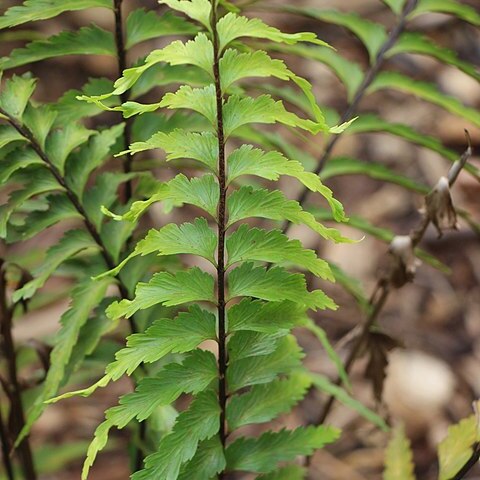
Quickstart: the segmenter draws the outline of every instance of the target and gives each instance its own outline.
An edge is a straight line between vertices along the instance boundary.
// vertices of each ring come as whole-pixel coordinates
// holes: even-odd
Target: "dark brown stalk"
[[[120,78],[127,67],[127,53],[125,45],[124,30],[124,24],[122,12],[122,8],[123,0],[114,0],[115,32],[115,42],[117,54],[118,68],[118,75]],[[133,118],[123,119],[122,111],[120,113],[121,121],[125,124],[124,137],[125,148],[128,149],[132,142],[132,126]],[[127,152],[124,157],[123,167],[124,173],[130,173],[132,170],[133,157],[131,153]],[[133,193],[133,185],[132,180],[128,180],[125,184],[124,199],[126,204],[132,199]],[[135,471],[140,470],[143,464],[143,453],[141,447],[137,449],[134,462],[134,467]],[[139,423],[139,437],[140,443],[143,443],[146,437],[147,421]],[[120,96],[122,104],[129,100],[129,96],[128,92],[123,92]]]
[[[65,193],[77,211],[82,217],[85,227],[99,247],[102,256],[108,268],[112,269],[116,266],[114,261],[103,241],[97,229],[89,217],[77,195],[72,190],[68,185],[58,168],[54,165],[46,153],[41,147],[30,130],[19,122],[4,110],[0,107],[0,114],[7,118],[9,123],[28,141],[33,149],[45,164],[58,183],[65,191]],[[117,277],[119,290],[122,298],[129,298],[128,290],[126,286],[122,281],[118,275]],[[134,321],[129,318],[132,333],[136,332]]]
[[[477,443],[474,447],[473,452],[471,456],[461,469],[451,480],[460,480],[464,479],[471,469],[475,467],[478,463],[480,459],[480,444]]]
[[[115,30],[115,40],[118,64],[118,76],[121,77],[123,72],[127,67],[127,54],[125,46],[123,17],[122,12],[122,6],[123,0],[114,0]],[[121,119],[125,125],[124,135],[125,147],[129,149],[132,137],[132,118],[124,119],[122,114],[120,111]],[[132,166],[133,158],[131,153],[126,153],[123,168],[125,173],[130,173],[132,170]],[[125,185],[125,201],[127,202],[132,198],[133,190],[132,182],[130,179]],[[127,92],[124,92],[120,97],[122,104],[129,100],[129,96]]]
[[[419,0],[408,0],[399,18],[397,23],[390,33],[387,39],[380,49],[374,62],[367,71],[363,80],[356,92],[353,99],[341,116],[339,122],[339,124],[349,121],[356,115],[359,105],[365,94],[382,67],[386,59],[386,54],[395,44],[398,40],[401,34],[405,29],[408,15],[413,11]],[[324,168],[330,157],[334,147],[342,136],[341,132],[340,134],[331,136],[315,169],[314,173],[318,175]],[[305,187],[296,199],[302,205],[308,198],[310,190]],[[291,222],[285,222],[283,229],[284,233],[288,232],[291,226]]]
[[[13,307],[8,305],[7,289],[3,260],[0,263],[0,327],[1,339],[3,346],[8,375],[10,403],[10,414],[12,431],[10,435],[6,431],[7,443],[11,437],[15,438],[20,432],[25,424],[25,417],[22,400],[20,381],[19,383],[16,361],[16,352],[12,332]],[[33,460],[32,452],[28,436],[21,441],[16,450],[17,455],[26,480],[36,480],[37,478]],[[2,450],[8,449],[9,442],[5,446],[2,433]],[[6,457],[8,460],[8,453]]]
[[[219,43],[217,28],[217,9],[216,0],[212,0],[212,13],[211,24],[213,36],[214,58],[213,70],[215,83],[217,114],[217,133],[219,153],[218,164],[219,198],[218,213],[218,244],[217,277],[218,285],[217,289],[218,323],[218,352],[219,386],[218,396],[220,408],[220,427],[219,434],[221,442],[224,448],[227,435],[225,414],[227,397],[226,378],[227,363],[226,340],[226,314],[225,277],[225,243],[226,221],[226,195],[227,191],[226,178],[225,143],[223,124],[223,96],[221,85],[219,62],[220,58]],[[218,477],[223,479],[223,473]]]
[[[2,461],[8,480],[14,480],[14,476],[12,463],[10,458],[10,454],[11,446],[10,441],[6,427],[4,423],[3,418],[0,411],[0,441],[2,453]]]
[[[358,357],[367,338],[371,329],[375,323],[378,316],[387,300],[392,288],[390,279],[380,279],[369,301],[370,311],[369,315],[363,324],[361,332],[355,339],[351,350],[345,362],[344,366],[347,373],[350,371],[355,361]],[[470,139],[467,131],[467,139],[469,146],[458,161],[450,168],[448,175],[448,179],[450,187],[454,185],[459,173],[464,166],[472,154],[470,143]],[[431,221],[428,215],[424,214],[417,228],[413,229],[409,234],[414,249],[420,243]],[[324,423],[330,412],[335,401],[334,397],[330,396],[325,404],[318,417],[313,423],[318,424]],[[341,381],[338,377],[335,384],[339,385]]]

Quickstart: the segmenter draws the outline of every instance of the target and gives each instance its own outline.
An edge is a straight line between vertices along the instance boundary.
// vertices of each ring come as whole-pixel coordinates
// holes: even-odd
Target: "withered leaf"
[[[379,402],[381,402],[383,393],[384,382],[386,377],[386,369],[388,365],[388,352],[396,348],[402,347],[402,344],[396,339],[384,333],[377,331],[371,331],[365,341],[365,353],[370,357],[365,372],[365,378],[371,381],[375,398]]]
[[[448,179],[445,177],[441,177],[437,184],[429,194],[425,198],[425,210],[426,214],[437,230],[439,239],[443,235],[443,231],[449,229],[458,229],[458,224],[456,211],[454,207],[450,191]]]

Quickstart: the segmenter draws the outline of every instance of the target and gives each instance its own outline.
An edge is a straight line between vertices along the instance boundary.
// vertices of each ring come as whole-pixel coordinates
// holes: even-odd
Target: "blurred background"
[[[472,401],[480,397],[480,233],[460,219],[460,231],[446,233],[440,240],[432,227],[426,234],[422,247],[450,268],[448,275],[424,263],[419,267],[415,281],[392,294],[378,319],[382,329],[403,345],[390,353],[382,404],[374,400],[371,383],[365,376],[366,360],[358,361],[351,375],[355,396],[394,422],[402,421],[412,442],[418,479],[437,479],[436,446],[445,435],[448,425],[470,414]],[[131,390],[131,382],[125,378],[98,392],[91,399],[75,398],[49,407],[33,429],[32,444],[42,453],[37,461],[45,463],[45,479],[64,480],[78,478],[86,447],[106,408],[114,404],[120,394]],[[374,428],[352,411],[337,405],[327,421],[343,429],[342,440],[318,453],[314,458],[312,478],[330,480],[373,480],[381,478],[387,435]],[[422,195],[393,184],[359,175],[344,175],[326,181],[350,216],[361,217],[371,224],[404,235],[419,222]],[[355,12],[390,29],[395,21],[394,14],[379,0],[296,0],[292,2],[255,2],[249,12],[287,32],[311,31],[335,47],[344,57],[366,69],[368,65],[368,55],[359,40],[343,28],[290,13],[265,12],[265,8],[284,4]],[[360,111],[376,113],[389,121],[407,124],[420,132],[438,138],[445,147],[461,154],[466,147],[464,127],[470,131],[475,153],[470,162],[480,168],[480,130],[469,122],[409,95],[390,90],[381,90],[361,100]],[[438,154],[391,135],[375,134],[342,135],[333,155],[358,158],[367,164],[371,162],[382,164],[419,183],[432,186],[448,171],[450,163]],[[68,90],[81,88],[90,77],[117,78],[117,68],[115,59],[98,56],[71,56],[36,63],[16,71],[30,71],[39,78],[36,100],[54,102]],[[290,232],[359,282],[356,287],[369,295],[375,286],[387,247],[385,242],[370,234],[354,245],[329,245],[302,230],[293,228]],[[407,54],[390,59],[384,68],[400,71],[417,80],[433,82],[445,93],[454,96],[471,108],[480,108],[480,84],[460,71],[423,56]],[[35,340],[50,342],[58,327],[58,320],[68,304],[67,294],[71,287],[66,278],[58,278],[48,283],[41,298],[15,325],[14,334],[18,344]],[[439,44],[454,50],[461,59],[480,68],[480,29],[444,14],[428,14],[412,21],[408,29],[425,33]],[[56,19],[31,24],[21,36],[16,28],[1,37],[0,55],[8,55],[12,48],[22,46],[25,39],[39,38],[92,23],[108,29],[113,29],[113,13],[106,10],[92,10],[64,14]],[[347,106],[345,87],[330,70],[318,62],[284,56],[289,67],[312,83],[319,104],[342,113]],[[355,300],[342,287],[321,284],[340,306],[337,312],[320,312],[316,320],[328,333],[334,344],[364,319],[364,313]],[[128,456],[124,453],[130,432],[126,429],[112,434],[113,440],[99,458],[89,477],[93,480],[124,480],[129,476]],[[480,183],[463,171],[453,191],[455,206],[471,214],[473,221],[480,222]],[[7,247],[9,256],[35,259],[60,237],[65,228],[52,227],[33,241]],[[315,338],[306,332],[299,332],[299,339],[307,352],[306,363],[312,369],[335,377],[335,372]],[[312,393],[290,418],[281,417],[277,423],[299,424],[315,418],[325,397]],[[310,139],[306,147],[301,138],[290,137],[291,141],[314,158],[320,158],[323,146],[321,137]],[[102,365],[93,363],[74,378],[78,385],[89,385],[102,371]],[[133,50],[131,61],[172,40],[168,37],[157,41],[144,43]],[[124,0],[124,13],[139,6],[161,10],[154,1]],[[300,190],[296,181],[282,180],[283,187],[289,197],[295,198]],[[156,209],[149,220],[154,225],[166,223],[168,219],[162,211]],[[158,171],[158,178],[170,178],[176,167],[170,165]],[[98,125],[116,121],[115,115],[105,114],[95,119]],[[353,238],[361,238],[363,233],[343,225],[341,230]],[[2,1],[1,12],[20,1]],[[175,221],[189,217],[189,212],[176,213]],[[479,0],[465,2],[480,11]],[[480,478],[479,468],[467,478]],[[344,342],[339,351],[343,356],[348,348]]]

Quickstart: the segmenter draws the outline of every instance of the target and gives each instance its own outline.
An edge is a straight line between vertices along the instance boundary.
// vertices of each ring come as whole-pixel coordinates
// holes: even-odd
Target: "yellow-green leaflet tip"
[[[115,214],[108,209],[103,205],[101,207],[101,212],[105,215],[117,221],[121,221],[123,216]]]

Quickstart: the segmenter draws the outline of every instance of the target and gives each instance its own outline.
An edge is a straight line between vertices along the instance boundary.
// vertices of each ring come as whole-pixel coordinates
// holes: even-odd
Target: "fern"
[[[282,102],[265,95],[254,98],[235,93],[235,83],[250,76],[280,76],[299,85],[309,103],[313,100],[308,83],[291,73],[280,60],[273,60],[264,52],[239,53],[242,44],[232,42],[240,37],[251,36],[292,44],[304,41],[319,43],[311,34],[286,35],[261,22],[230,13],[218,19],[219,7],[205,0],[164,2],[200,23],[206,30],[187,43],[175,42],[161,50],[152,52],[143,64],[125,71],[112,93],[82,98],[106,109],[113,109],[105,103],[114,95],[125,95],[156,63],[191,65],[202,69],[211,77],[210,84],[202,88],[182,86],[174,93],[167,93],[160,102],[149,105],[127,102],[115,108],[128,117],[163,108],[192,110],[203,116],[209,125],[209,131],[190,131],[179,129],[167,134],[158,131],[150,140],[130,146],[131,154],[161,147],[167,154],[167,161],[185,157],[194,160],[207,171],[203,176],[188,178],[182,174],[158,186],[149,199],[133,203],[128,211],[119,215],[103,210],[116,221],[136,223],[153,203],[163,201],[177,207],[187,203],[200,208],[210,219],[202,217],[181,225],[169,224],[157,230],[153,229],[118,266],[98,277],[117,275],[136,257],[147,255],[193,254],[205,258],[216,271],[215,276],[196,267],[177,273],[158,272],[146,283],[137,284],[134,298],[111,304],[107,312],[112,319],[128,317],[157,305],[171,306],[202,302],[206,307],[193,306],[173,319],[158,320],[145,333],[129,336],[126,348],[117,353],[115,361],[107,367],[105,376],[88,389],[68,394],[90,395],[94,390],[133,372],[141,363],[157,362],[173,351],[185,354],[182,364],[167,363],[157,378],[145,378],[138,385],[136,391],[120,400],[120,405],[107,412],[106,421],[98,427],[84,467],[85,479],[98,452],[105,446],[109,429],[114,426],[122,429],[133,417],[144,421],[154,409],[141,406],[168,404],[182,393],[193,393],[194,399],[188,409],[180,414],[171,432],[161,440],[158,451],[146,458],[144,468],[131,478],[188,478],[195,471],[196,478],[209,478],[223,471],[245,470],[261,474],[274,471],[280,462],[295,460],[296,456],[309,454],[338,437],[338,431],[330,427],[303,428],[230,441],[228,436],[242,425],[267,422],[289,410],[303,398],[313,381],[301,366],[302,352],[290,332],[294,326],[303,326],[307,310],[337,307],[321,290],[308,291],[303,274],[290,272],[280,264],[294,265],[331,281],[332,274],[327,264],[296,240],[290,240],[278,230],[269,231],[236,224],[247,218],[261,217],[279,221],[288,220],[305,225],[329,240],[348,241],[337,230],[321,225],[297,203],[286,199],[281,192],[238,186],[238,180],[246,174],[277,181],[280,175],[289,175],[324,197],[337,220],[346,220],[342,206],[315,175],[305,172],[301,164],[273,151],[265,152],[250,145],[242,145],[227,156],[226,144],[242,126],[254,123],[282,123],[314,133],[329,130],[317,106],[312,104],[313,119],[300,118],[286,110]],[[197,347],[206,339],[214,339],[218,345],[218,363],[213,371],[210,361],[204,384],[190,387],[188,381],[167,385],[173,369],[181,369],[196,382],[201,382],[199,357],[208,354]],[[268,268],[261,267],[258,262],[280,263]],[[262,59],[260,71],[250,66]],[[217,226],[216,232],[209,224],[212,220]],[[331,349],[332,359],[341,365]],[[216,307],[216,316],[208,312]],[[160,396],[152,385],[158,385]]]
[[[383,0],[399,19],[390,33],[379,24],[350,13],[291,5],[281,10],[348,29],[366,47],[367,67],[355,64],[310,32],[284,33],[258,19],[242,15],[239,7],[225,0],[162,0],[163,14],[141,8],[122,18],[122,0],[29,0],[10,8],[0,18],[0,31],[55,18],[65,13],[99,7],[108,10],[116,22],[111,32],[92,23],[45,38],[31,37],[0,60],[0,71],[8,75],[0,94],[0,184],[9,201],[0,206],[0,236],[8,243],[26,241],[61,222],[74,225],[32,269],[33,277],[20,283],[12,298],[15,306],[37,297],[52,276],[66,274],[73,282],[70,306],[61,319],[50,358],[52,365],[28,414],[17,444],[22,442],[49,402],[74,395],[87,396],[126,375],[134,376],[135,390],[119,398],[119,405],[109,408],[88,449],[82,477],[86,478],[99,452],[107,446],[110,430],[148,421],[151,427],[158,415],[177,416],[173,406],[182,395],[192,399],[172,424],[150,429],[154,451],[142,462],[148,447],[142,431],[132,479],[211,479],[242,470],[264,480],[303,479],[308,472],[293,461],[339,439],[339,430],[325,425],[270,431],[267,424],[296,407],[313,387],[333,397],[385,431],[385,421],[350,395],[347,372],[324,331],[308,318],[309,311],[338,308],[321,289],[310,291],[304,274],[311,274],[325,281],[337,281],[366,308],[367,300],[358,282],[285,234],[291,224],[307,228],[327,241],[352,242],[325,222],[348,222],[351,227],[388,243],[394,234],[355,215],[347,219],[342,205],[323,182],[341,175],[365,175],[421,194],[430,191],[426,185],[386,166],[354,158],[333,156],[335,144],[344,136],[378,132],[391,134],[453,162],[458,155],[435,138],[404,124],[392,123],[359,107],[363,98],[383,89],[394,89],[433,104],[479,127],[480,114],[437,86],[382,67],[398,55],[421,54],[456,68],[478,81],[479,70],[423,34],[405,31],[411,19],[432,11],[446,13],[478,26],[480,18],[473,9],[452,0]],[[53,104],[42,104],[35,93],[37,81],[29,75],[11,75],[15,68],[70,55],[105,56],[116,59],[118,81],[94,77],[77,90],[68,90]],[[96,384],[55,398],[86,356],[95,353],[103,335],[116,327],[122,317],[128,319],[131,334]],[[342,113],[318,106],[310,83],[293,72],[275,53],[297,56],[327,65],[344,84],[348,106]],[[441,478],[450,478],[475,452],[477,439],[468,422],[455,429],[440,449]],[[338,384],[307,370],[302,363],[304,354],[292,332],[299,327],[308,330],[319,341],[340,376]],[[181,224],[171,223],[149,230],[141,239],[142,218],[156,202],[167,211],[190,204],[201,214]],[[407,442],[398,430],[389,448],[385,478],[413,477]],[[306,142],[318,134],[326,136],[324,152],[316,159],[264,125],[278,125],[301,135]],[[158,163],[147,156],[155,150],[164,151],[164,160],[188,169],[161,183],[150,172]],[[142,58],[133,58],[133,46],[169,35],[182,37]],[[276,183],[282,176],[298,183],[303,192],[293,201],[281,191],[258,185],[264,180]],[[448,268],[420,248],[415,254],[438,269]],[[307,207],[307,195],[315,193],[328,208]],[[252,219],[267,219],[276,225],[270,230],[251,225]],[[195,268],[182,269],[183,255],[198,256]],[[257,437],[244,436],[243,426],[259,425]],[[203,348],[206,341],[217,343],[216,356]],[[447,454],[454,443],[459,448],[454,462]],[[470,165],[465,168],[478,180],[479,170]],[[118,296],[110,296],[115,284]]]
[[[37,80],[27,74],[20,77],[14,75],[4,83],[0,98],[1,117],[0,154],[2,163],[1,184],[9,193],[9,201],[0,207],[0,235],[10,243],[28,240],[60,222],[76,222],[80,227],[70,231],[47,251],[42,262],[32,270],[33,278],[15,292],[13,298],[16,303],[33,298],[50,278],[67,270],[76,283],[70,308],[62,318],[51,356],[52,366],[28,415],[18,444],[45,408],[45,401],[58,393],[59,389],[79,366],[85,356],[93,352],[107,329],[95,327],[102,314],[96,307],[104,300],[111,277],[94,283],[89,279],[108,267],[113,268],[121,256],[132,233],[132,226],[106,221],[98,206],[117,207],[135,197],[134,184],[140,188],[151,174],[132,171],[131,154],[123,155],[123,173],[113,171],[101,172],[113,155],[132,142],[137,127],[134,122],[118,122],[112,128],[88,129],[77,121],[102,113],[98,108],[81,108],[86,105],[75,98],[80,92],[97,93],[111,89],[111,83],[105,79],[91,79],[81,92],[69,91],[55,104],[43,105],[32,99]],[[45,39],[35,39],[0,60],[0,71],[6,72],[17,67],[68,55],[101,55],[116,58],[119,72],[126,68],[127,49],[146,41],[166,35],[193,34],[199,30],[196,26],[169,11],[162,15],[142,9],[134,10],[124,21],[120,2],[111,0],[86,0],[70,2],[29,0],[7,10],[0,19],[0,30],[48,20],[67,12],[97,7],[110,9],[115,20],[115,31],[108,31],[95,25],[84,26],[75,31],[65,31]],[[130,298],[133,286],[150,266],[150,262],[144,260],[116,281],[122,298]],[[155,87],[151,80],[133,95],[140,95]],[[134,333],[139,327],[138,320],[132,319],[129,326]],[[153,125],[159,124],[154,118],[150,120]]]
[[[410,443],[406,437],[403,427],[397,427],[394,431],[388,446],[385,457],[385,470],[383,476],[384,480],[393,480],[398,479],[415,480],[415,478],[412,458],[413,456],[410,447]]]

